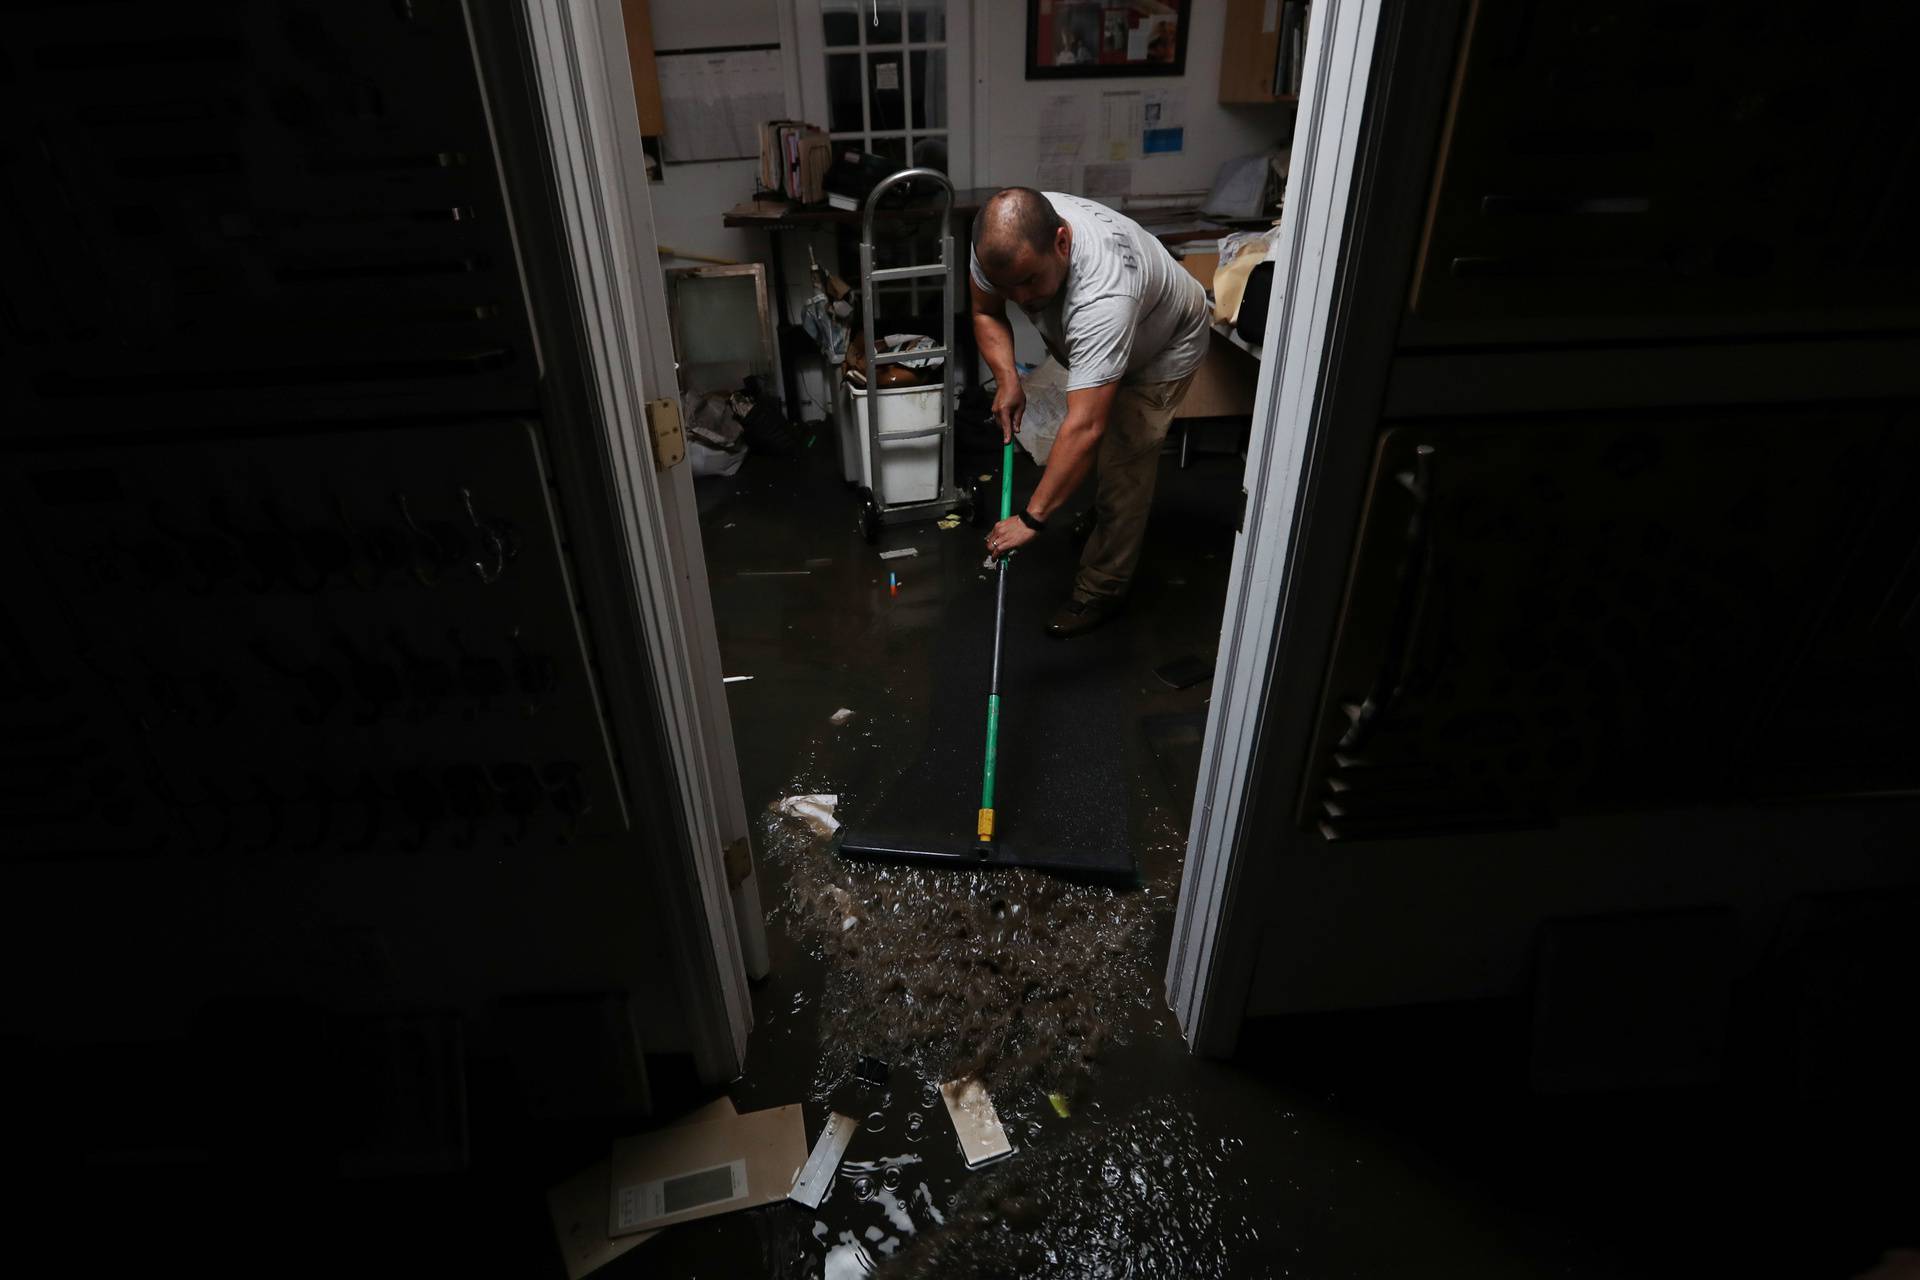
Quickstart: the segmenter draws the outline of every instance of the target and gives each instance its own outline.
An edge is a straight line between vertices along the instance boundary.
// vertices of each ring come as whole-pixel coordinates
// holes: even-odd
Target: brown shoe
[[[1076,594],[1070,597],[1053,616],[1046,628],[1048,634],[1057,638],[1072,638],[1094,629],[1116,616],[1124,607],[1124,597],[1102,596],[1084,598]]]

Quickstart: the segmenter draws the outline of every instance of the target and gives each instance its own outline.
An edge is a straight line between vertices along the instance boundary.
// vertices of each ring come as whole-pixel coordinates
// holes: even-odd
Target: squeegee
[[[836,846],[844,856],[930,863],[951,866],[1016,866],[1103,877],[1110,873],[1103,867],[1088,865],[1086,859],[1057,855],[1043,849],[1014,847],[1001,837],[995,797],[1000,699],[999,680],[1010,555],[998,558],[993,654],[988,687],[984,763],[974,840],[956,836],[932,841],[855,829],[842,830]],[[1009,441],[1004,447],[1001,481],[1001,520],[1011,518],[1013,446]]]
[[[978,813],[977,838],[982,846],[991,847],[995,830],[994,794],[997,758],[997,737],[999,714],[999,675],[1005,610],[1007,575],[1011,558],[1010,552],[998,558],[993,654],[989,690],[981,805]],[[1004,444],[1001,493],[1001,521],[1011,517],[1011,507],[1013,446],[1010,440]]]
[[[998,576],[993,607],[993,667],[987,678],[987,749],[979,783],[979,803],[971,840],[962,833],[962,798],[956,796],[949,837],[928,837],[843,827],[834,842],[843,856],[961,867],[1025,867],[1124,885],[1136,881],[1132,855],[1117,849],[1117,856],[1102,856],[1101,848],[1050,848],[1021,835],[1018,813],[1011,832],[995,809],[995,777],[1000,761],[1000,638],[1006,627],[1006,579],[1010,554],[995,561]],[[1009,440],[1000,465],[1000,519],[1009,521],[1014,513],[1014,445]]]

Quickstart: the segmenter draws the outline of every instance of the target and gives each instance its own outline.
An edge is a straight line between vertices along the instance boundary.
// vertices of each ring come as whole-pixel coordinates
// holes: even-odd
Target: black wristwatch
[[[1023,508],[1018,514],[1018,519],[1027,527],[1036,533],[1043,532],[1046,526],[1044,521],[1035,517],[1027,510]]]

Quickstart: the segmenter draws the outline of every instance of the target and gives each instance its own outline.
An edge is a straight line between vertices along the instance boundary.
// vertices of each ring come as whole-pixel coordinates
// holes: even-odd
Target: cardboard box
[[[656,1232],[645,1231],[613,1238],[608,1235],[608,1207],[611,1190],[611,1162],[603,1158],[547,1192],[549,1211],[556,1238],[562,1251],[569,1280],[578,1280],[651,1238]],[[676,1121],[677,1126],[730,1118],[736,1114],[730,1100],[722,1097]]]
[[[1176,420],[1217,417],[1250,416],[1253,408],[1259,365],[1253,356],[1214,332],[1206,355],[1195,374],[1186,396],[1174,415]]]
[[[1211,294],[1213,278],[1218,265],[1219,252],[1215,249],[1210,251],[1177,254],[1177,259],[1188,272],[1194,275]]]
[[[794,1104],[733,1117],[682,1125],[617,1140],[612,1151],[608,1236],[618,1237],[785,1199],[808,1155],[801,1106]]]

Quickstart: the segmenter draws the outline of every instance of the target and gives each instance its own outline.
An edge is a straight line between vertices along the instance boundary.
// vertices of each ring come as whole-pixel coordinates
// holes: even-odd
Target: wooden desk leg
[[[787,349],[786,335],[794,323],[789,316],[790,301],[783,262],[781,234],[779,230],[769,230],[769,252],[774,299],[775,331],[775,356],[780,369],[786,413],[789,422],[797,424],[803,421],[803,410],[798,393],[797,375]]]

